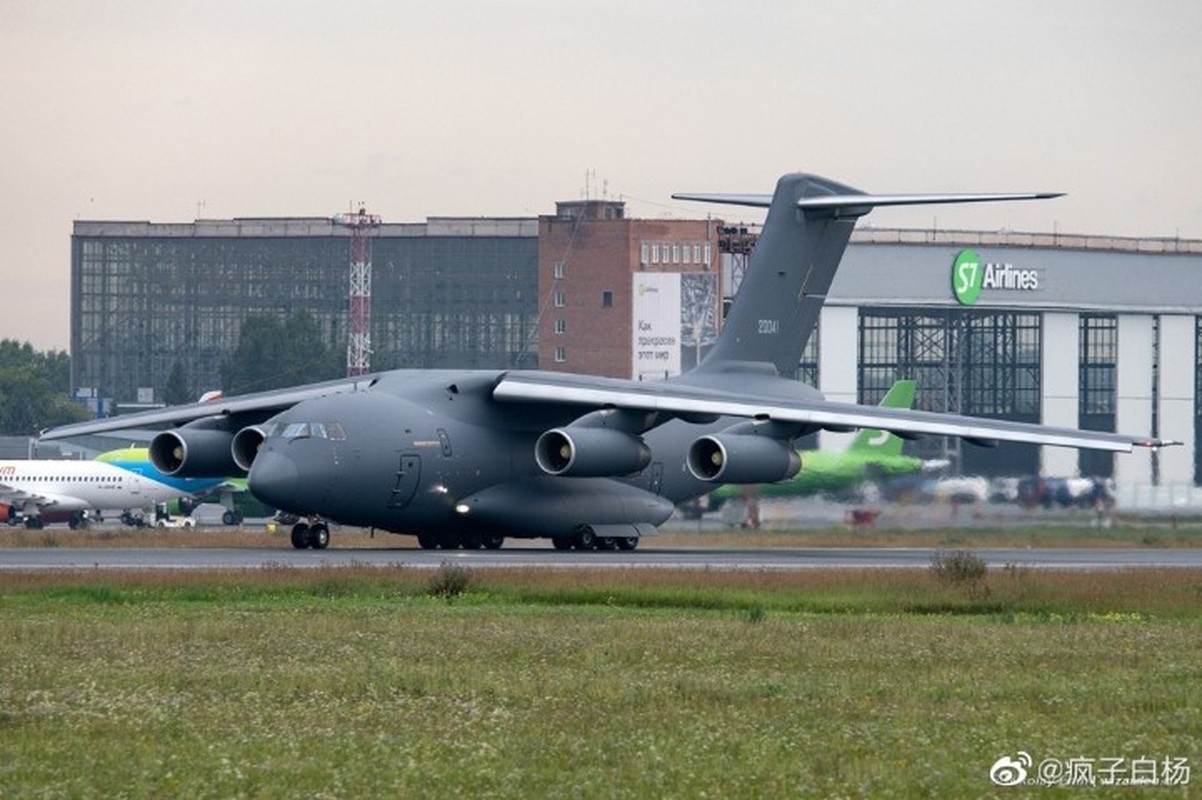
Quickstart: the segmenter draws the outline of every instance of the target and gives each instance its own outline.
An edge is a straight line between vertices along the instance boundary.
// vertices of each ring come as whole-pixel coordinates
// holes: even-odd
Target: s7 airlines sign
[[[995,289],[1013,291],[1030,291],[1039,289],[1039,272],[1033,269],[1018,269],[1008,263],[983,263],[975,250],[963,250],[957,256],[952,265],[951,281],[953,294],[961,305],[973,305],[983,289]]]

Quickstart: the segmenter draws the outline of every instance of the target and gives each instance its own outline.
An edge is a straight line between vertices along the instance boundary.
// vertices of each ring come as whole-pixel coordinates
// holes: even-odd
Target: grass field
[[[982,577],[920,569],[761,573],[628,570],[382,570],[358,568],[203,574],[5,574],[0,591],[0,797],[82,796],[187,797],[960,797],[1015,794],[990,782],[989,769],[998,759],[1024,750],[1036,758],[1184,758],[1202,764],[1202,573],[1183,570],[1061,573],[999,568]],[[1089,791],[1040,789],[1039,795],[1090,796]]]

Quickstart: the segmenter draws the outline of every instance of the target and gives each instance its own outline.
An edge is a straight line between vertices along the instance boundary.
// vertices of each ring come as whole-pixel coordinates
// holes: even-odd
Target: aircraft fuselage
[[[547,474],[535,461],[535,442],[548,428],[571,423],[580,413],[569,407],[501,404],[490,395],[502,372],[402,371],[384,374],[370,390],[305,400],[270,420],[249,474],[249,487],[263,501],[295,514],[403,533],[464,533],[482,529],[508,536],[567,536],[581,524],[637,535],[665,521],[678,501],[713,489],[681,468],[683,453],[698,435],[730,424],[730,420],[700,426],[673,420],[646,434],[653,458],[642,470],[623,477],[561,477]]]

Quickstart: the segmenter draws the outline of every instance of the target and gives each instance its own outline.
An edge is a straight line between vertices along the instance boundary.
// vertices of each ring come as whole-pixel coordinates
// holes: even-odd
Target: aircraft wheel
[[[460,537],[460,546],[464,549],[468,550],[479,549],[483,546],[483,540],[481,534],[472,532],[465,534]]]
[[[457,549],[460,545],[460,538],[457,534],[451,533],[439,534],[438,541],[438,545],[443,549],[450,550]]]
[[[574,537],[559,537],[552,539],[553,547],[557,550],[569,550],[573,547],[574,541]]]
[[[485,549],[494,550],[500,549],[502,547],[504,540],[504,536],[493,534],[489,534],[482,537],[482,544]]]
[[[615,550],[617,545],[615,539],[612,537],[597,537],[596,549],[610,551]]]
[[[597,538],[593,530],[590,526],[585,525],[580,527],[575,537],[576,547],[581,550],[593,550],[597,548]]]
[[[298,523],[292,527],[291,536],[291,540],[292,546],[296,549],[306,549],[310,545],[309,534],[309,526],[305,523]]]
[[[439,541],[437,537],[431,534],[426,534],[418,534],[417,540],[420,547],[425,550],[432,550],[437,548]]]
[[[240,525],[242,521],[242,516],[236,512],[226,510],[222,516],[222,521],[225,526],[233,526]]]
[[[25,528],[33,530],[39,530],[44,527],[43,520],[39,517],[28,517],[25,521]]]
[[[310,547],[317,550],[324,550],[329,546],[330,536],[328,526],[323,523],[318,523],[310,526],[308,539]]]
[[[616,539],[616,543],[619,549],[627,551],[632,551],[636,549],[639,543],[639,537],[635,536],[630,536],[628,537],[619,537]]]

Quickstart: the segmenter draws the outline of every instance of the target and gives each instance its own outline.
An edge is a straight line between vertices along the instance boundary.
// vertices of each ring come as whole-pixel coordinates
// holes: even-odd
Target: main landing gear
[[[631,551],[637,548],[640,538],[636,536],[617,537],[597,536],[591,526],[581,524],[573,534],[567,537],[554,538],[552,542],[555,549],[560,550],[613,550],[617,549]]]
[[[493,534],[465,533],[467,534],[449,533],[434,534],[430,533],[424,533],[417,536],[420,547],[427,550],[439,548],[446,549],[483,549],[496,550],[502,547],[504,540],[504,536]]]
[[[323,550],[328,547],[330,539],[328,526],[322,520],[316,520],[311,523],[304,521],[299,522],[294,525],[291,532],[291,542],[293,547],[297,549],[312,548],[316,550]]]

